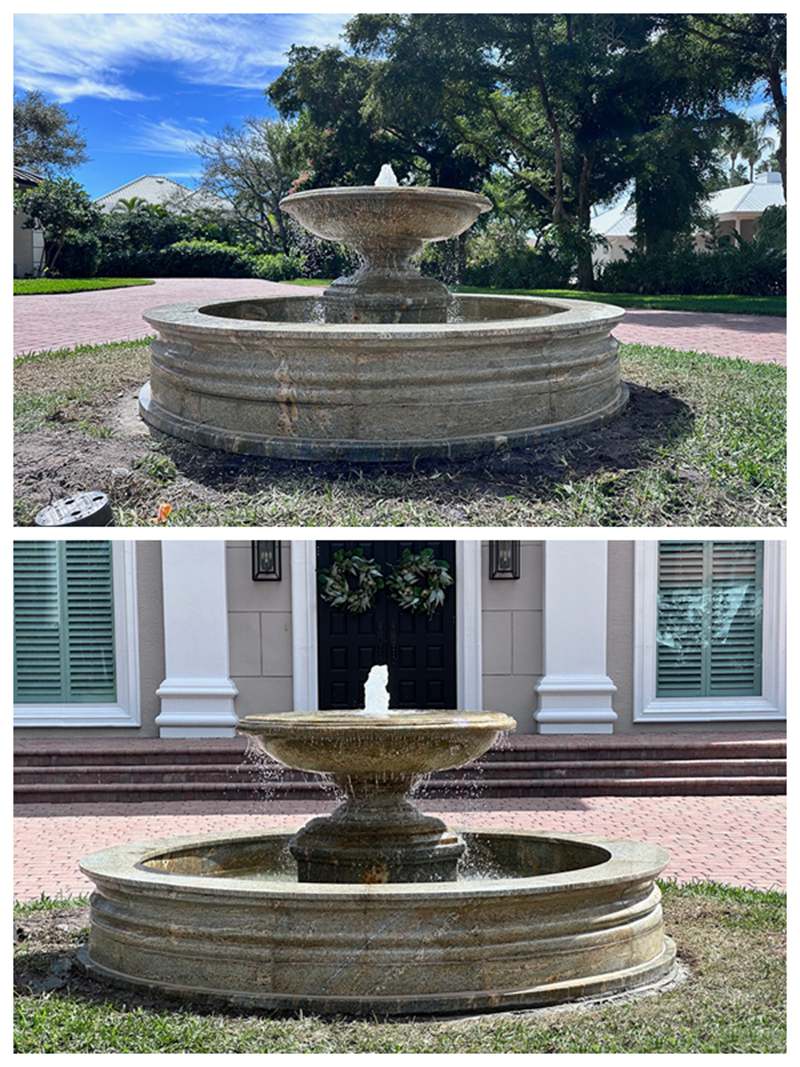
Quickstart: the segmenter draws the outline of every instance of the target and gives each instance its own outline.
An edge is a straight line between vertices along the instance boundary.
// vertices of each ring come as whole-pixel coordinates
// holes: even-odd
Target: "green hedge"
[[[772,207],[763,212],[755,239],[746,241],[735,235],[717,240],[709,250],[697,251],[690,240],[685,240],[668,253],[650,254],[634,251],[626,253],[626,259],[607,264],[598,275],[597,286],[601,291],[652,294],[676,293],[705,295],[732,294],[747,296],[780,296],[786,294],[786,208]]]
[[[252,277],[254,273],[254,262],[250,255],[233,246],[214,241],[202,240],[183,240],[170,245],[158,254],[156,265],[161,276],[206,277]]]

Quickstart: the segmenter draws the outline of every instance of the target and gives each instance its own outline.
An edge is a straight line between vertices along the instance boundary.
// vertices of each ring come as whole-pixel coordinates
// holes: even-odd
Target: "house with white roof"
[[[722,236],[736,232],[745,240],[753,240],[761,214],[769,207],[786,205],[780,173],[770,171],[757,175],[752,183],[720,190],[709,196],[705,209],[716,217],[718,234]],[[627,193],[613,204],[600,210],[592,220],[592,232],[606,239],[607,247],[600,243],[595,250],[594,263],[598,265],[623,259],[626,250],[634,249],[635,208],[629,203],[629,194]],[[697,247],[702,248],[704,235],[698,234],[696,239]]]
[[[164,175],[143,175],[126,183],[95,199],[96,205],[104,212],[112,212],[120,201],[138,198],[149,204],[161,205],[170,210],[185,212],[203,208],[212,209],[225,208],[229,206],[227,202],[198,189],[194,190]]]

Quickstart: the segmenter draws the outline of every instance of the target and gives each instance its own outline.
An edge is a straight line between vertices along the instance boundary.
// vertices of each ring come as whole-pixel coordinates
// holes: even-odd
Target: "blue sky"
[[[86,140],[90,161],[73,172],[92,196],[99,196],[145,173],[165,174],[192,187],[199,175],[200,164],[191,147],[205,135],[217,133],[226,124],[238,125],[249,115],[272,115],[263,91],[285,65],[285,54],[291,44],[322,45],[337,43],[348,14],[135,14],[25,14],[15,16],[15,90],[37,89],[62,104],[76,118]],[[762,93],[751,100],[731,104],[754,118],[765,110]]]
[[[215,133],[227,123],[237,125],[249,115],[272,115],[263,91],[285,65],[285,54],[291,44],[335,45],[348,14],[255,14],[251,15],[172,14],[15,15],[15,90],[37,89],[63,105],[79,122],[91,160],[72,174],[95,197],[145,173],[165,174],[192,186],[199,173],[199,162],[190,147],[204,135]]]

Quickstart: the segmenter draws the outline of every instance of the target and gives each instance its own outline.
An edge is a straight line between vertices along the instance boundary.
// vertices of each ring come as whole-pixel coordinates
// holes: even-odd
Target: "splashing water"
[[[399,183],[391,165],[387,163],[382,165],[380,172],[374,183],[374,187],[398,187]]]
[[[388,689],[388,665],[374,665],[370,670],[364,689],[364,698],[365,702],[364,711],[371,715],[388,715],[390,695]]]

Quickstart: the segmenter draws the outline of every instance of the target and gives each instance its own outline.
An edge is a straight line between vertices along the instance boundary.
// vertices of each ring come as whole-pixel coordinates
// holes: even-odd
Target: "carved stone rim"
[[[482,214],[492,209],[492,202],[482,194],[471,191],[432,186],[367,186],[329,187],[307,190],[285,196],[280,203],[281,207],[286,207],[298,202],[319,199],[375,198],[406,199],[414,200],[424,199],[431,202],[452,203],[471,203]]]
[[[186,835],[115,846],[93,853],[80,861],[79,870],[98,885],[114,886],[123,893],[127,887],[137,892],[201,898],[212,898],[220,903],[238,898],[252,900],[299,898],[326,901],[353,901],[377,898],[392,902],[426,897],[431,904],[439,902],[498,898],[523,895],[541,896],[568,891],[608,887],[622,883],[637,883],[655,879],[667,864],[669,857],[664,849],[654,844],[580,834],[527,831],[497,831],[474,828],[471,833],[486,836],[570,842],[603,849],[609,853],[609,859],[592,866],[538,876],[435,883],[393,883],[374,885],[287,882],[263,880],[256,883],[243,878],[226,877],[224,881],[206,876],[165,873],[142,867],[146,862],[179,850],[272,838],[289,840],[292,835],[284,830],[255,833],[251,830],[212,834]],[[454,827],[455,832],[470,836],[470,827]]]
[[[427,339],[452,337],[457,338],[512,337],[534,331],[539,334],[557,334],[585,330],[610,329],[624,317],[625,310],[617,306],[598,302],[549,298],[494,295],[458,294],[459,301],[490,301],[501,310],[503,304],[527,302],[554,309],[551,314],[453,323],[383,324],[344,324],[274,321],[228,318],[207,313],[205,309],[227,303],[240,304],[249,302],[242,298],[230,301],[160,305],[146,311],[142,317],[154,328],[170,327],[203,334],[213,333],[222,336],[246,333],[269,338],[278,336],[314,339],[321,342],[379,339],[384,336],[393,340],[423,341]],[[322,295],[322,290],[317,297],[302,293],[295,296],[253,297],[253,301],[267,302],[304,301],[316,304]]]

